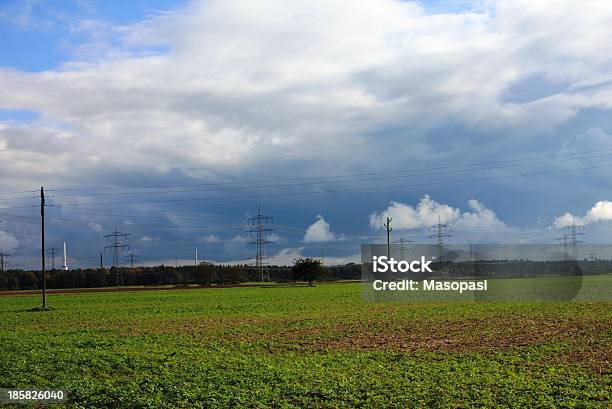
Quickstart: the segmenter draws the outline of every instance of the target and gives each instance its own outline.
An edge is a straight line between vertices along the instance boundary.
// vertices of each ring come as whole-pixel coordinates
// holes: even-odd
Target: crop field
[[[32,311],[39,303],[39,296],[0,296],[0,387],[39,388],[61,388],[69,391],[71,407],[387,407],[596,407],[603,408],[611,406],[612,309],[609,302],[363,302],[359,284],[322,284],[315,287],[236,288],[49,295],[50,312]],[[589,277],[596,288],[600,277]]]

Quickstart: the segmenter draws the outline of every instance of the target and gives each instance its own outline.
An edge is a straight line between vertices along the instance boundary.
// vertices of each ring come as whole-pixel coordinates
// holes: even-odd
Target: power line
[[[186,225],[180,224],[166,225],[146,223],[139,223],[130,221],[130,225],[146,227],[181,228],[183,229],[206,230],[243,229],[244,225],[203,226]],[[143,214],[125,213],[98,213],[94,211],[75,209],[75,216],[88,215],[96,215],[120,218],[135,217],[147,219],[153,219],[158,215],[148,216]],[[72,222],[82,224],[98,223],[99,224],[117,224],[117,219],[105,220],[94,220],[90,219],[84,220],[65,216],[62,214],[59,217],[55,215],[51,221],[59,221]],[[306,233],[306,229],[301,227],[298,228],[290,226],[277,224],[277,220],[275,217],[275,228],[278,230],[290,230],[302,233]],[[29,220],[38,220],[31,216],[20,214],[2,212],[0,208],[0,216],[6,216]],[[239,218],[234,217],[230,218],[221,218],[217,215],[204,214],[202,218],[215,218],[215,220],[238,221]],[[343,219],[335,221],[334,224],[351,223],[351,221],[363,221],[363,218],[354,217],[350,218],[343,217]],[[313,219],[309,218],[297,219],[292,216],[292,220],[284,219],[288,222],[312,224]],[[196,213],[185,213],[173,211],[173,215],[192,218],[200,218]],[[374,236],[349,236],[343,235],[343,238],[352,237],[368,239]],[[50,210],[58,209],[56,207]]]
[[[22,205],[18,206],[2,206],[1,205],[0,210],[5,209],[12,209],[33,208],[37,208],[40,206],[38,205]]]
[[[171,190],[161,191],[135,192],[98,193],[82,194],[65,194],[60,197],[83,197],[106,196],[133,195],[161,194],[192,193],[215,191],[244,190],[249,189],[278,188],[327,184],[344,183],[354,183],[369,182],[381,180],[398,179],[446,174],[455,174],[458,172],[479,172],[487,170],[505,169],[514,167],[529,166],[577,160],[582,159],[592,159],[604,156],[608,158],[611,154],[596,155],[545,161],[521,164],[516,164],[499,166],[491,166],[483,168],[471,169],[467,169],[462,171],[450,170],[440,172],[420,173],[405,175],[377,177],[364,178],[364,176],[371,176],[385,174],[393,174],[411,172],[415,171],[400,171],[359,174],[341,177],[358,177],[358,179],[352,180],[343,180],[339,181],[321,180],[313,182],[305,182],[285,184],[261,185],[254,185],[234,187],[222,187],[203,189]],[[341,176],[327,176],[316,179],[324,179],[337,178]],[[432,168],[432,170],[453,168],[453,166],[446,166],[448,167]],[[301,180],[304,178],[296,178],[296,180]],[[128,188],[117,188],[123,190]]]
[[[221,226],[203,226],[181,225],[165,225],[157,224],[135,223],[131,222],[130,225],[135,226],[143,227],[166,228],[193,229],[191,230],[218,230],[239,229],[243,229],[245,225]],[[88,225],[92,223],[104,224],[108,224],[108,221],[94,220],[86,220],[54,217],[54,218],[48,221],[49,223],[74,224],[80,225],[84,224]],[[5,216],[9,216],[34,221],[38,219],[30,216],[19,215],[8,213],[0,213]]]
[[[73,211],[77,216],[84,215],[90,215],[107,217],[126,218],[144,218],[148,219],[159,218],[169,218],[174,217],[190,219],[208,219],[212,218],[216,221],[233,222],[244,222],[244,218],[232,217],[221,214],[200,214],[188,212],[183,212],[174,210],[154,212],[147,210],[147,215],[134,213],[116,213],[105,211],[102,209],[90,209],[86,210],[78,209],[66,209],[66,211]],[[314,219],[308,218],[298,220],[299,223],[312,223]],[[59,205],[50,210],[54,210],[63,207]],[[296,218],[292,217],[290,222],[296,222]],[[195,226],[175,225],[182,227],[193,227]],[[2,214],[0,207],[0,214]]]
[[[139,223],[131,222],[130,225],[138,227],[171,228],[210,231],[233,230],[242,230],[245,225],[202,226],[184,225],[177,224],[173,225],[169,225],[146,223]],[[114,223],[113,221],[99,220],[86,220],[64,217],[54,217],[46,222],[49,223],[58,224],[89,225],[90,223],[107,224]],[[304,235],[307,229],[302,227],[294,227],[275,223],[275,229],[285,231],[287,235],[289,233]],[[339,240],[366,240],[379,238],[376,234],[368,235],[353,235],[343,234]],[[35,217],[12,213],[0,212],[0,216],[13,217],[18,219],[29,220],[33,223],[39,221]],[[296,222],[298,223],[304,222],[311,223],[311,219],[301,221]],[[403,234],[414,235],[418,235],[418,233],[408,233],[404,232]],[[350,220],[361,220],[361,218],[354,218]],[[114,214],[118,217],[122,215]],[[145,218],[148,216],[140,215]],[[488,224],[480,224],[483,226]],[[194,215],[194,218],[198,216]]]
[[[612,147],[608,149],[602,149],[563,154],[540,155],[536,156],[498,161],[480,162],[464,164],[412,169],[408,170],[382,171],[337,175],[332,175],[312,177],[253,179],[249,180],[228,182],[211,182],[191,184],[173,185],[135,186],[131,187],[93,186],[76,186],[61,188],[48,189],[48,191],[92,190],[114,190],[137,189],[152,189],[201,186],[212,186],[242,184],[248,184],[281,181],[291,181],[351,177],[359,177],[364,176],[423,171],[431,170],[450,169],[479,166],[503,163],[509,163],[534,160],[539,159],[561,157],[570,157],[578,155],[583,155],[611,151]],[[35,191],[12,192],[13,193],[27,193]],[[569,160],[582,159],[580,158],[575,158]],[[595,155],[599,157],[604,155]],[[6,192],[7,195],[11,192]]]
[[[8,198],[4,197],[0,197],[0,201],[10,201],[15,200],[34,199],[39,199],[35,196],[22,196],[20,197],[14,197]]]
[[[201,219],[212,218],[216,220],[233,221],[237,221],[237,218],[223,218],[222,216],[213,214],[203,214],[180,212],[173,210],[164,212],[160,211],[159,214],[153,212],[147,209],[147,213],[155,216],[168,218],[172,216],[179,216],[182,218],[196,218]],[[146,216],[142,214],[132,213],[110,213],[101,209],[98,211],[95,209],[91,209],[84,211],[78,208],[78,215],[90,215],[114,217],[119,217],[124,218],[126,217],[149,218],[152,216]],[[58,208],[62,208],[62,204],[55,207]]]
[[[279,197],[286,197],[350,192],[367,191],[377,191],[384,190],[437,185],[485,181],[490,180],[499,180],[523,177],[537,176],[598,169],[612,167],[612,163],[605,163],[607,164],[579,168],[556,170],[550,170],[517,174],[474,178],[448,180],[419,183],[395,185],[352,188],[328,190],[321,190],[306,192],[280,193],[270,193],[261,195],[247,195],[225,196],[198,198],[167,199],[157,200],[90,203],[77,203],[55,204],[47,205],[47,207],[79,207],[103,205],[147,204],[156,203],[172,203],[202,201],[256,198]],[[16,209],[38,207],[37,205],[23,205],[19,206],[5,206],[0,209]]]
[[[23,191],[16,191],[0,192],[0,195],[17,194],[32,193],[36,193],[39,191],[37,190],[25,190]]]
[[[139,201],[109,202],[93,203],[70,203],[59,205],[47,205],[53,207],[78,207],[102,205],[150,204],[151,203],[168,203],[191,202],[217,200],[246,199],[258,199],[274,197],[288,197],[351,192],[370,191],[377,191],[384,190],[450,184],[473,182],[480,182],[490,180],[497,180],[554,174],[597,169],[612,167],[612,162],[602,165],[571,169],[545,171],[517,174],[499,176],[449,180],[409,184],[355,188],[328,190],[321,190],[306,192],[282,193],[274,193],[259,195],[246,195],[194,198],[174,199]],[[24,208],[37,206],[12,206],[3,208],[7,209]]]

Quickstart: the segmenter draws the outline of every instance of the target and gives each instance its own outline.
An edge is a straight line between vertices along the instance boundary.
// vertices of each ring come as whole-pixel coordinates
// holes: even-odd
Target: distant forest
[[[47,272],[47,288],[51,289],[68,288],[89,288],[110,287],[118,285],[124,286],[163,285],[201,285],[205,286],[214,285],[232,285],[247,282],[261,282],[261,275],[254,267],[243,265],[236,266],[218,265],[203,263],[197,266],[181,266],[177,267],[165,266],[127,268],[123,267],[106,269],[51,270]],[[0,290],[21,290],[38,289],[42,287],[42,277],[40,271],[7,270],[0,274]],[[324,267],[320,280],[328,281],[360,279],[361,271],[361,264],[348,264],[341,266]],[[272,282],[286,282],[295,281],[291,267],[285,266],[267,266]]]
[[[204,286],[217,285],[231,285],[249,282],[261,282],[260,273],[252,266],[242,265],[234,266],[203,263],[197,266],[181,266],[177,267],[167,266],[99,269],[53,270],[47,272],[47,289],[70,288],[92,288],[120,286],[200,285]],[[476,277],[488,278],[503,277],[526,277],[540,275],[586,275],[612,273],[612,260],[582,261],[578,262],[556,261],[551,262],[537,261],[525,261],[491,260],[493,261],[462,262],[458,263],[448,262],[431,264],[434,274],[413,274],[415,280],[430,277],[461,278]],[[28,290],[42,288],[40,271],[7,270],[0,273],[0,290]],[[355,280],[361,279],[361,264],[350,263],[345,265],[324,267],[320,281]],[[290,266],[267,266],[271,282],[291,282],[296,280]]]

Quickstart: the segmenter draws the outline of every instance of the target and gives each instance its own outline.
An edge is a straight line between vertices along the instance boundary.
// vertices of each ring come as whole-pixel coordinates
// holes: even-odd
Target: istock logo
[[[423,272],[432,272],[429,266],[433,260],[427,260],[422,255],[420,260],[414,260],[410,262],[405,260],[398,261],[393,258],[389,258],[386,256],[373,256],[373,272],[379,272],[384,273],[390,271],[395,273],[399,272],[404,273],[409,271],[414,273]]]

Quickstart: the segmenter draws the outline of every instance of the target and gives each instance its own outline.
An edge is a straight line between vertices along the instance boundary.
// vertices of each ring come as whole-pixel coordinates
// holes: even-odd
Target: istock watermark
[[[409,261],[403,260],[397,260],[393,258],[389,258],[386,256],[372,256],[373,266],[373,271],[383,273],[389,271],[397,273],[398,272],[426,272],[433,273],[429,265],[434,261],[432,260],[428,260],[423,256],[418,260]]]
[[[362,245],[362,298],[368,301],[387,301],[394,300],[419,301],[612,301],[612,245],[569,246],[543,245],[488,244],[464,244],[442,245],[421,244],[385,245]]]
[[[467,281],[463,280],[451,281],[421,280],[423,281],[411,280],[385,281],[383,280],[374,280],[372,286],[375,291],[417,291],[421,290],[426,291],[455,291],[461,293],[469,291],[487,291],[487,280],[475,281]]]
[[[391,281],[387,281],[380,279],[375,279],[372,284],[373,290],[378,291],[458,291],[460,295],[467,291],[487,291],[487,280],[477,281],[437,281],[433,279],[420,281],[411,279],[403,279]],[[372,269],[373,273],[433,273],[431,266],[435,259],[426,259],[425,255],[416,260],[397,260],[393,257],[381,256],[372,256]]]

